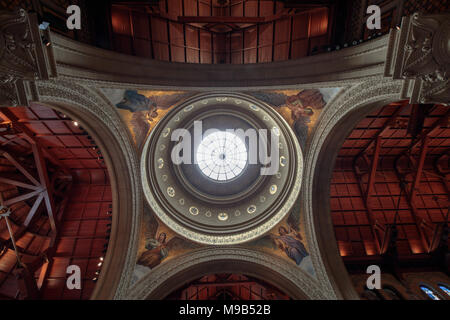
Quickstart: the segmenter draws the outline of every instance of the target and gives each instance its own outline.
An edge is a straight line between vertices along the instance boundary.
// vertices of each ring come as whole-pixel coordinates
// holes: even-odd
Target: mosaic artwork
[[[301,204],[298,200],[294,205],[289,215],[266,235],[259,239],[243,245],[243,246],[273,254],[278,256],[296,265],[311,276],[315,277],[315,271],[313,266],[306,239],[303,221],[301,215]]]
[[[102,89],[111,102],[118,110],[128,127],[137,146],[140,147],[149,133],[164,115],[176,104],[196,94],[196,92],[178,91],[135,90],[115,89]],[[299,138],[302,147],[305,146],[307,139],[313,128],[324,106],[339,92],[340,88],[324,88],[323,89],[289,90],[253,91],[246,93],[274,107],[286,120],[294,129]]]
[[[166,113],[178,103],[196,94],[195,92],[175,91],[153,91],[104,89],[105,94],[117,109],[128,127],[137,147],[141,147],[149,133]],[[293,129],[297,136],[302,147],[305,148],[308,139],[325,105],[334,98],[340,89],[336,88],[326,88],[324,89],[252,91],[245,93],[274,107],[283,117]],[[179,255],[201,247],[202,246],[187,240],[178,235],[157,220],[148,207],[144,215],[139,251],[134,274],[134,282],[145,276],[154,268]],[[264,237],[242,245],[246,247],[271,253],[289,261],[311,275],[315,275],[304,232],[301,228],[301,221],[300,206],[296,205],[288,217]]]
[[[147,274],[154,268],[166,261],[176,256],[193,249],[200,248],[200,245],[187,240],[180,237],[172,231],[159,222],[155,216],[151,212],[149,208],[145,207],[143,219],[143,224],[141,230],[141,238],[136,265],[133,277],[133,283],[134,283]]]
[[[326,88],[322,89],[292,90],[265,91],[248,92],[248,94],[274,107],[288,122],[295,131],[299,139],[301,146],[305,147],[307,139],[319,116],[326,104],[339,92],[340,88]]]
[[[177,103],[195,94],[191,92],[175,91],[151,91],[112,89],[103,89],[103,91],[110,100],[112,104],[116,107],[127,125],[137,146],[140,147],[148,134],[165,114]]]

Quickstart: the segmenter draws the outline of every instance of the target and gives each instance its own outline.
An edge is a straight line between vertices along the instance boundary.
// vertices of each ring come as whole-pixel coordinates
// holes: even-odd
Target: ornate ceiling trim
[[[125,293],[129,286],[136,261],[141,214],[143,209],[142,192],[139,176],[139,165],[137,153],[129,133],[116,109],[110,103],[99,90],[84,87],[72,82],[62,81],[38,81],[37,86],[41,99],[41,103],[61,111],[80,122],[85,129],[91,134],[102,151],[110,176],[113,194],[113,214],[112,229],[108,249],[99,279],[92,295],[91,299],[120,299]]]
[[[243,273],[263,280],[283,291],[294,299],[307,299],[322,300],[327,299],[314,279],[295,265],[275,256],[263,252],[235,247],[209,247],[187,253],[174,258],[167,262],[154,268],[151,272],[132,287],[124,299],[133,300],[156,299],[164,299],[167,295],[193,280],[211,273]]]
[[[0,106],[28,106],[31,100],[37,101],[39,97],[35,84],[35,80],[41,79],[45,80],[56,76],[56,66],[52,57],[52,51],[49,31],[44,31],[39,29],[38,22],[36,14],[28,14],[24,9],[20,9],[14,12],[4,11],[0,11]],[[46,45],[42,44],[45,38]]]
[[[303,169],[303,155],[297,137],[284,118],[266,104],[246,95],[233,93],[212,93],[198,95],[180,104],[169,112],[152,131],[144,146],[141,161],[141,175],[144,194],[149,204],[158,217],[170,228],[182,236],[199,243],[213,245],[229,245],[247,242],[263,235],[277,225],[290,211],[300,192]],[[213,111],[215,107],[227,116],[235,113],[242,118],[246,112],[248,118],[259,119],[261,128],[273,133],[276,128],[280,143],[279,155],[275,161],[280,163],[276,174],[264,177],[265,181],[260,187],[249,188],[253,193],[251,198],[236,200],[226,206],[218,200],[213,199],[207,204],[195,197],[184,181],[171,173],[178,169],[173,167],[171,156],[171,133],[184,126],[180,125],[192,114],[191,122],[195,120],[207,110]],[[276,187],[275,192],[270,193],[270,186]],[[224,111],[228,108],[236,111]],[[221,215],[225,217],[219,222]],[[188,214],[193,209],[195,213]],[[204,227],[196,227],[197,224]]]
[[[410,98],[410,103],[439,103],[450,104],[450,48],[448,44],[450,41],[450,14],[430,15],[423,15],[416,13],[412,16],[403,18],[400,30],[395,29],[391,31],[387,56],[385,71],[385,76],[390,76],[394,79],[405,79],[402,90],[402,99]]]

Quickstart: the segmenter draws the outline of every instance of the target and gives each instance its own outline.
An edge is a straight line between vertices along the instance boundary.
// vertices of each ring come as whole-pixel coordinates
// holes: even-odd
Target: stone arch
[[[327,292],[335,299],[360,299],[354,288],[338,251],[337,242],[335,238],[330,212],[330,205],[329,201],[330,193],[329,187],[335,160],[344,140],[358,122],[369,113],[391,102],[400,100],[402,81],[395,81],[381,77],[366,81],[354,86],[343,89],[325,108],[319,119],[306,152],[305,170],[301,198],[305,220],[307,237],[317,276],[323,288]]]
[[[79,122],[94,139],[102,152],[110,177],[113,199],[113,213],[112,227],[108,249],[99,279],[90,299],[117,299],[123,296],[128,288],[131,278],[131,271],[135,263],[139,230],[139,222],[142,210],[142,195],[139,177],[139,167],[137,153],[128,130],[123,123],[118,113],[100,91],[82,86],[68,81],[42,81],[37,84],[41,101],[34,104],[42,104],[62,112]]]
[[[213,273],[241,273],[263,280],[281,290],[294,299],[326,299],[316,281],[297,266],[281,258],[262,252],[236,247],[208,247],[180,255],[156,267],[132,287],[126,298],[139,300],[148,299],[163,299],[169,294],[190,282],[203,276]]]

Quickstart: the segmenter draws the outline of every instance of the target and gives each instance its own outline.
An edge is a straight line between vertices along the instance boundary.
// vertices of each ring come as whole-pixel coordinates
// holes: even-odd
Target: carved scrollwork
[[[404,18],[400,30],[392,30],[390,44],[388,50],[388,60],[386,64],[385,76],[391,76],[395,79],[404,79],[404,85],[401,98],[405,98],[409,97],[412,103],[437,103],[450,104],[450,87],[449,83],[450,69],[450,14],[431,15],[425,16],[417,13],[412,16]]]
[[[38,100],[37,90],[33,82],[38,79],[48,79],[56,73],[51,70],[56,70],[50,59],[51,45],[51,41],[47,47],[43,47],[41,37],[45,37],[49,40],[49,33],[39,30],[37,19],[35,14],[28,14],[24,9],[19,9],[14,12],[4,11],[0,11],[0,105],[6,106],[27,105],[30,100]]]

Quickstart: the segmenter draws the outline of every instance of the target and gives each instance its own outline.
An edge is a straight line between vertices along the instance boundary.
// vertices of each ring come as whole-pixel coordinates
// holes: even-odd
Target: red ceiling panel
[[[68,195],[68,203],[62,217],[56,242],[55,256],[48,275],[41,290],[42,298],[57,299],[89,299],[95,284],[92,279],[98,277],[95,273],[100,270],[99,259],[105,255],[104,251],[108,241],[108,236],[111,222],[112,194],[107,171],[101,153],[84,130],[65,116],[46,107],[35,105],[31,108],[7,108],[18,119],[13,119],[13,125],[23,124],[46,151],[45,155],[65,166],[73,175],[73,187]],[[32,223],[23,235],[19,237],[16,242],[19,248],[23,250],[22,259],[25,263],[32,263],[50,244],[50,225],[45,215]],[[0,294],[14,298],[18,289],[16,281],[12,274],[16,259],[13,250],[8,250],[0,259]],[[76,263],[80,265],[84,277],[81,291],[65,290],[66,274],[66,266]],[[15,233],[27,217],[30,206],[23,202],[10,205],[13,212],[12,228]],[[0,184],[0,192],[4,199],[10,199],[18,195],[20,191],[16,187]],[[27,142],[18,139],[8,144],[9,148],[19,150],[26,158],[30,147]],[[2,158],[0,162],[0,172],[14,171],[15,167]],[[10,238],[2,219],[0,223],[0,237],[3,241]],[[0,142],[16,138],[15,136],[2,136]],[[4,122],[12,120],[0,113]],[[75,255],[82,259],[74,260]],[[38,278],[40,269],[35,274]]]
[[[385,226],[395,224],[399,232],[396,244],[398,253],[401,259],[419,255],[421,259],[428,259],[424,254],[428,250],[423,243],[431,239],[432,231],[424,229],[422,225],[415,221],[424,221],[434,228],[437,223],[449,222],[448,212],[450,195],[448,189],[449,170],[440,173],[436,166],[450,150],[450,130],[448,122],[449,108],[438,105],[432,106],[424,121],[422,131],[414,138],[408,133],[407,129],[413,107],[405,102],[388,105],[373,112],[358,123],[343,144],[336,161],[330,188],[330,203],[331,215],[341,255],[353,261],[357,257],[363,261],[364,257],[380,255],[373,239],[373,230],[369,217],[378,223]],[[369,198],[365,199],[374,153],[374,142],[379,134],[381,138],[380,155],[372,191]],[[420,180],[413,198],[409,200],[409,195],[417,174],[419,160],[422,150],[422,139],[427,134],[429,138],[429,143]],[[365,149],[372,143],[372,149]],[[443,161],[448,169],[448,161]],[[394,114],[400,112],[395,120]],[[400,180],[405,180],[403,186]]]
[[[159,6],[154,6],[150,9],[143,6],[127,5],[123,2],[113,4],[112,16],[114,49],[124,53],[166,61],[196,63],[231,63],[238,64],[276,61],[299,58],[314,53],[330,41],[328,30],[329,10],[325,7],[321,8],[311,7],[305,11],[285,7],[283,2],[273,0],[261,1],[257,0],[231,1],[223,6],[216,3],[192,0],[159,1]],[[239,45],[234,40],[244,33]],[[235,22],[227,20],[232,17],[236,17]],[[195,17],[208,17],[207,21]],[[188,22],[182,18],[190,17]]]

